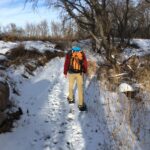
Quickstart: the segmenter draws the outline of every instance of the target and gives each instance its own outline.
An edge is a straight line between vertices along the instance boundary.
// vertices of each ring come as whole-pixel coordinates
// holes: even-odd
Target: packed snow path
[[[97,91],[93,92],[90,88],[90,82],[86,81],[86,85],[85,90],[86,90],[85,97],[88,108],[88,112],[79,112],[77,105],[77,91],[76,94],[76,103],[72,106],[68,104],[66,99],[68,91],[68,81],[64,78],[63,71],[63,65],[64,59],[57,58],[48,63],[44,68],[40,68],[35,72],[35,76],[31,76],[30,79],[25,79],[19,76],[19,71],[14,71],[13,75],[17,82],[18,87],[20,92],[20,96],[15,97],[19,106],[23,109],[23,113],[21,120],[15,123],[12,133],[8,133],[1,135],[0,145],[3,145],[3,150],[65,150],[69,149],[80,150],[92,150],[93,148],[96,150],[103,149],[107,144],[109,140],[105,124],[102,124],[99,122],[104,120],[102,116],[100,121],[96,114],[95,109],[90,106],[90,101],[94,101],[90,98],[95,98],[99,95],[99,87],[97,87]],[[70,107],[74,109],[73,115],[69,117]],[[6,145],[2,144],[2,142],[6,142]],[[94,95],[92,97],[88,94]],[[100,115],[104,116],[103,114]]]
[[[64,58],[55,58],[45,66],[37,69],[34,73],[34,76],[29,76],[29,79],[26,79],[21,76],[24,72],[23,66],[15,70],[13,69],[8,72],[12,78],[16,81],[16,85],[20,92],[20,96],[12,95],[12,97],[17,104],[22,108],[23,114],[20,120],[14,123],[14,127],[10,133],[0,134],[0,145],[3,150],[121,150],[127,149],[132,150],[142,150],[140,149],[149,150],[149,142],[146,144],[142,142],[143,138],[148,140],[149,132],[145,132],[146,130],[141,131],[142,134],[144,131],[146,135],[141,135],[141,141],[137,141],[132,128],[128,125],[123,113],[127,110],[126,105],[122,99],[123,106],[117,101],[118,95],[115,93],[110,93],[101,89],[99,83],[94,77],[91,79],[85,77],[85,101],[88,108],[88,112],[80,112],[77,107],[77,90],[75,94],[76,102],[73,106],[68,104],[66,98],[68,94],[68,81],[64,78],[63,71]],[[72,115],[70,115],[70,107],[74,110]]]

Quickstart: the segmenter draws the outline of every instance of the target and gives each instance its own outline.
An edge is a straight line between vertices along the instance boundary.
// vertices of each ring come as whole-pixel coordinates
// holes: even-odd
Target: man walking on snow
[[[78,93],[78,107],[80,111],[84,111],[86,110],[86,106],[84,102],[84,97],[83,80],[84,82],[83,76],[87,71],[87,62],[86,57],[80,46],[78,44],[74,44],[74,45],[70,51],[66,54],[64,66],[64,74],[66,78],[68,75],[69,83],[69,94],[67,98],[69,104],[75,102],[74,97],[74,86],[75,82],[77,83]]]

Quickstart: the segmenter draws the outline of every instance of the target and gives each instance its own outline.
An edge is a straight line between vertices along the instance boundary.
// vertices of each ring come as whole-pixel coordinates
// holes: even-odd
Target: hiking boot
[[[69,104],[75,103],[74,97],[73,99],[70,99],[68,96],[67,99]]]
[[[87,109],[86,105],[84,104],[82,105],[78,105],[79,110],[82,111],[86,111]]]

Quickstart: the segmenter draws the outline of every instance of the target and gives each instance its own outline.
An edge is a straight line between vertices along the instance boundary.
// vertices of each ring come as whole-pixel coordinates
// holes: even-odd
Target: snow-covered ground
[[[90,149],[104,147],[106,143],[110,146],[110,144],[108,140],[109,136],[109,132],[105,124],[101,124],[100,120],[105,122],[103,114],[101,119],[99,116],[95,117],[95,112],[93,107],[89,105],[93,100],[90,94],[93,90],[90,92],[90,84],[87,80],[86,87],[86,92],[85,99],[86,99],[89,111],[87,112],[79,112],[78,108],[76,103],[73,107],[74,111],[74,115],[69,115],[70,107],[66,100],[68,89],[67,79],[64,78],[63,71],[63,65],[64,59],[57,58],[48,63],[44,68],[40,68],[35,72],[35,76],[30,78],[30,80],[24,79],[20,76],[22,68],[15,71],[10,71],[12,78],[16,79],[21,96],[16,97],[15,95],[13,98],[23,110],[24,113],[22,117],[19,121],[15,123],[15,127],[11,133],[5,133],[0,136],[0,145],[3,145],[3,150],[7,150],[11,149],[16,150],[43,150],[48,149],[53,150],[64,149],[62,150],[71,149]],[[99,97],[99,85],[93,82],[95,85],[95,95],[93,96]],[[10,142],[5,145],[3,143],[7,142],[8,141]],[[77,99],[77,93],[76,96]]]
[[[24,47],[29,50],[35,49],[41,52],[43,52],[47,50],[50,51],[54,51],[55,49],[54,50],[55,44],[53,44],[47,41],[48,42],[38,41],[27,41],[20,43],[26,46]]]
[[[10,98],[23,109],[23,114],[20,120],[14,123],[14,127],[11,132],[2,134],[0,136],[0,146],[2,150],[149,150],[150,142],[150,100],[147,96],[142,99],[146,100],[141,104],[136,104],[132,101],[130,102],[124,94],[115,92],[105,91],[101,85],[100,81],[97,81],[96,77],[89,78],[85,76],[85,101],[88,108],[88,112],[80,112],[77,107],[78,94],[76,90],[75,92],[76,103],[73,105],[68,105],[66,98],[68,94],[68,80],[64,78],[63,71],[64,58],[55,58],[48,63],[43,67],[38,68],[34,73],[34,76],[29,75],[29,80],[20,75],[24,73],[24,67],[20,65],[17,69],[9,68],[8,71],[8,75],[15,83],[20,92],[20,96],[17,96],[12,93]],[[92,59],[98,61],[91,53],[87,52],[88,59]],[[131,123],[131,115],[133,119]],[[71,109],[72,113],[69,113]]]
[[[134,55],[138,56],[142,56],[148,54],[150,54],[150,40],[146,39],[148,40],[144,39],[146,40],[140,39],[133,39],[131,42],[131,44],[134,44],[138,46],[139,48],[140,49],[136,48],[131,48],[133,49],[129,48],[126,48],[122,54],[122,58],[125,59],[129,58],[129,57]]]
[[[48,42],[38,41],[28,41],[18,42],[20,41],[14,42],[8,42],[0,41],[0,52],[1,54],[5,54],[7,52],[11,49],[16,47],[20,45],[20,44],[24,45],[24,47],[28,50],[36,50],[40,52],[44,52],[48,50],[49,51],[54,51],[55,44],[51,44],[53,43],[46,41]]]

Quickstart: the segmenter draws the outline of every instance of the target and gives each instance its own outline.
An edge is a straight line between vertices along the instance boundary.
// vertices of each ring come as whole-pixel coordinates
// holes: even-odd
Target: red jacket
[[[71,51],[69,51],[66,55],[65,59],[64,68],[64,75],[67,75],[67,73],[69,70],[70,59],[71,53],[70,55]],[[83,72],[86,73],[87,71],[87,60],[85,55],[83,51]]]

